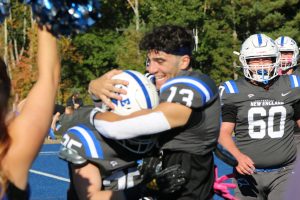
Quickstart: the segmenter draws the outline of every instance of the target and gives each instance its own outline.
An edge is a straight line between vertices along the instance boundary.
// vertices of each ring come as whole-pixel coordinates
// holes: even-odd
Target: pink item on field
[[[218,177],[218,170],[216,165],[215,168],[215,175],[214,190],[216,194],[222,197],[227,200],[238,200],[238,199],[234,197],[234,196],[230,194],[229,189],[233,189],[237,187],[236,184],[223,182],[229,179],[234,177],[234,174],[230,174],[224,175],[220,177]]]

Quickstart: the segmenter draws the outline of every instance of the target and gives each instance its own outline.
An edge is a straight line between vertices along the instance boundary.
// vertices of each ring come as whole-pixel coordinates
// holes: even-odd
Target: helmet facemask
[[[292,68],[297,65],[297,57],[296,59],[295,54],[296,53],[292,52],[292,56],[288,57],[289,56],[283,56],[283,54],[290,52],[288,51],[281,51],[282,57],[281,55],[280,64],[280,70],[285,71],[286,71],[291,68]]]
[[[278,64],[276,64],[273,60],[277,59],[273,57],[272,62],[271,64],[249,64],[249,60],[251,59],[246,60],[243,68],[245,77],[251,80],[255,80],[254,81],[266,84],[268,84],[270,80],[274,79],[278,74]]]
[[[157,135],[149,135],[145,136],[141,136],[136,138],[121,140],[117,140],[115,141],[129,151],[134,153],[137,154],[143,154],[147,153],[153,149],[157,142]]]

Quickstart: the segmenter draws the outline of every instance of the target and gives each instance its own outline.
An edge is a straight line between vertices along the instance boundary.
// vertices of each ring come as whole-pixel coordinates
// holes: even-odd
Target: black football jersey
[[[141,179],[140,174],[137,168],[141,158],[141,156],[128,151],[123,147],[116,143],[112,140],[107,139],[101,136],[92,125],[88,124],[80,124],[70,128],[64,135],[62,141],[62,147],[70,149],[74,151],[88,162],[92,162],[99,168],[101,175],[102,179],[102,183],[104,190],[121,190],[132,187],[140,183]],[[70,160],[68,157],[59,155],[60,157],[66,160]]]
[[[271,168],[288,164],[295,160],[296,150],[293,137],[294,123],[294,110],[293,106],[299,102],[300,96],[300,77],[294,75],[281,76],[266,90],[262,87],[256,86],[252,84],[244,78],[234,81],[233,80],[227,81],[220,86],[220,94],[222,102],[222,109],[223,121],[231,122],[235,122],[235,128],[236,144],[242,153],[246,154],[254,161],[256,168]],[[232,119],[229,119],[227,113],[234,113]]]
[[[298,67],[293,71],[293,75],[295,75],[300,76],[300,68]]]
[[[212,79],[205,75],[202,75],[197,72],[186,71],[182,71],[179,75],[174,78],[168,80],[160,89],[160,101],[163,102],[179,103],[192,109],[192,112],[186,125],[166,132],[159,135],[159,140],[162,146],[162,149],[166,149],[174,151],[181,151],[200,155],[204,155],[211,151],[215,148],[219,134],[220,122],[220,104],[218,90],[217,86]]]
[[[130,152],[126,148],[115,141],[104,137],[100,134],[97,131],[89,122],[90,113],[83,109],[79,109],[77,115],[81,117],[74,117],[72,123],[67,125],[72,125],[71,127],[67,126],[67,131],[63,134],[61,150],[59,154],[60,158],[75,164],[82,164],[85,162],[90,162],[96,165],[99,169],[101,174],[103,190],[121,190],[132,187],[138,184],[142,181],[140,174],[137,168],[142,158],[148,156],[151,152],[145,154],[141,154]],[[130,143],[130,140],[126,140],[126,145],[137,145]]]
[[[92,106],[82,106],[77,109],[76,108],[72,114],[65,114],[65,113],[61,115],[58,122],[60,126],[60,127],[56,132],[57,134],[62,135],[71,127],[76,125],[80,122],[81,123],[89,123],[89,118],[87,117],[93,108]]]
[[[300,129],[297,124],[298,123],[295,123],[294,134],[296,135],[300,135]],[[298,67],[294,70],[293,75],[295,75],[300,76],[300,68]]]

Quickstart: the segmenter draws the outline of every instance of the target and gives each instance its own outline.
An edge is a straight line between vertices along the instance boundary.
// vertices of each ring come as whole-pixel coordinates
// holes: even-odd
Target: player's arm
[[[101,190],[102,188],[102,180],[100,172],[98,168],[94,165],[90,163],[89,163],[84,166],[77,166],[72,164],[71,166],[72,176],[73,177],[72,181],[79,199],[84,200],[120,200],[124,199],[125,200],[125,197],[123,191],[116,191],[106,190],[108,191]]]
[[[117,139],[124,139],[133,138],[138,136],[159,133],[170,129],[184,126],[188,121],[192,112],[192,109],[200,109],[210,104],[218,98],[218,90],[211,79],[204,77],[205,81],[200,79],[185,77],[183,80],[175,78],[162,87],[160,93],[160,97],[161,103],[153,110],[140,111],[127,116],[117,116],[110,113],[111,119],[102,116],[105,114],[98,114],[91,118],[91,122],[102,135],[108,138]]]
[[[146,110],[138,111],[132,114],[125,116],[121,116],[110,112],[102,113],[97,113],[91,122],[95,127],[99,133],[108,138],[117,140],[134,138],[143,135],[147,135],[159,133],[168,130],[172,128],[179,127],[185,125],[191,113],[191,109],[181,105],[173,103],[162,103],[153,110]]]
[[[135,112],[129,115],[123,116],[110,112],[101,113],[97,113],[94,118],[92,123],[98,127],[99,127],[98,131],[103,132],[111,132],[112,135],[114,135],[113,131],[117,133],[116,125],[120,127],[118,129],[129,127],[141,128],[145,127],[158,126],[162,128],[155,129],[155,127],[148,133],[143,134],[139,133],[142,135],[152,134],[160,132],[185,125],[188,120],[192,110],[188,107],[179,104],[173,103],[164,102],[159,104],[155,109],[151,110],[143,110]],[[129,138],[135,137],[140,135],[133,135]],[[121,138],[124,139],[129,139],[127,138]]]
[[[55,114],[52,119],[51,126],[51,128],[55,131],[57,131],[57,127],[56,129],[57,125],[58,120],[59,122],[60,113],[58,112],[56,113]]]
[[[9,170],[7,171],[13,170],[13,172],[9,173],[9,178],[12,182],[16,183],[23,179],[23,184],[16,185],[21,188],[25,188],[27,181],[27,176],[24,177],[27,173],[43,142],[45,137],[48,133],[53,113],[55,99],[60,77],[60,61],[57,50],[56,38],[55,38],[45,30],[39,30],[38,35],[38,56],[37,60],[38,64],[38,72],[39,72],[37,81],[27,96],[25,104],[20,113],[8,126],[10,137],[12,142],[4,160],[5,165],[3,166],[4,171]]]
[[[241,174],[252,174],[254,169],[254,164],[252,160],[246,155],[241,152],[236,145],[232,137],[235,125],[235,121],[237,112],[237,108],[234,106],[227,105],[223,105],[222,110],[222,122],[220,130],[220,135],[218,141],[218,142],[234,156],[238,162],[238,164],[236,167],[237,171]]]

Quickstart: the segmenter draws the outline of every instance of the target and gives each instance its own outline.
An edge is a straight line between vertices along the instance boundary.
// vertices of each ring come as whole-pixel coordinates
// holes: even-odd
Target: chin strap
[[[269,81],[268,80],[264,80],[263,83],[264,85],[265,83],[265,85],[269,83]]]
[[[226,200],[239,200],[232,195],[231,196],[229,189],[233,189],[237,187],[236,184],[223,182],[234,177],[234,174],[230,174],[224,175],[220,177],[218,177],[218,169],[216,165],[215,168],[215,177],[214,188],[214,192],[221,197],[222,197]]]

